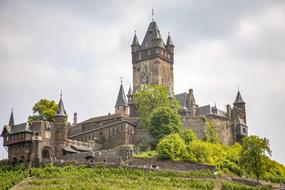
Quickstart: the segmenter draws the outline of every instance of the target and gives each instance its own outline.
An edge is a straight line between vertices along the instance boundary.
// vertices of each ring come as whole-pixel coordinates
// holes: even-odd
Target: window
[[[244,127],[245,128],[241,128],[243,129],[243,133],[246,134],[247,132],[246,133],[246,128]]]

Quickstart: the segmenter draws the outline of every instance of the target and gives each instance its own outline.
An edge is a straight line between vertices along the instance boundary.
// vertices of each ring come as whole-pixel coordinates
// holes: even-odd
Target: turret
[[[245,103],[243,99],[242,98],[240,91],[238,91],[236,98],[233,104],[233,118],[234,120],[243,119],[243,120],[246,125],[246,114]]]
[[[167,43],[166,44],[166,48],[169,52],[174,53],[174,46],[169,32],[168,34]]]
[[[133,94],[131,86],[130,85],[129,90],[127,95],[128,101],[128,103],[131,103],[133,99],[133,95],[132,97]]]
[[[140,47],[138,39],[136,34],[136,30],[135,32],[132,44],[131,43],[132,52],[134,52],[138,51]]]
[[[66,110],[65,110],[62,98],[62,93],[61,93],[55,118],[54,124],[54,128],[55,146],[55,155],[57,159],[62,159],[63,155],[63,149],[64,145],[68,138],[68,130],[67,117]]]
[[[127,115],[128,113],[128,107],[126,98],[124,90],[122,83],[122,80],[121,83],[117,99],[115,106],[115,113],[119,113]]]

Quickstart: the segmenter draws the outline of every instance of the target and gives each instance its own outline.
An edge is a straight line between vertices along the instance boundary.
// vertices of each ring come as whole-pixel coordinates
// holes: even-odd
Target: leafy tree
[[[183,155],[186,149],[185,148],[185,143],[184,141],[178,133],[174,133],[176,134],[171,134],[166,136],[161,139],[156,148],[158,155],[161,159],[166,159],[179,160],[183,158]]]
[[[148,85],[143,85],[134,95],[134,100],[138,108],[140,123],[140,127],[147,128],[150,126],[150,117],[152,112],[157,108],[163,106],[167,106],[177,111],[177,113],[181,106],[180,105],[177,100],[168,97],[167,90],[164,86]]]
[[[208,143],[198,140],[196,140],[187,145],[185,153],[185,159],[193,162],[206,163],[213,164],[213,162],[211,158],[211,150]]]
[[[192,130],[193,129],[187,129],[189,130],[185,130],[182,134],[182,136],[186,144],[187,145],[191,143],[192,141],[197,140],[197,136],[196,135]]]
[[[214,121],[212,121],[205,117],[202,117],[203,121],[204,119],[205,125],[205,131],[204,129],[205,138],[206,142],[213,143],[219,143],[219,139],[217,130],[213,122]]]
[[[258,183],[260,181],[259,180],[264,174],[266,170],[266,167],[268,160],[267,154],[271,155],[271,150],[269,146],[269,140],[265,138],[261,138],[257,136],[248,136],[243,139],[242,149],[240,162],[241,166],[246,173],[251,175],[251,174],[255,175]]]
[[[163,107],[157,107],[153,112],[151,115],[150,120],[150,133],[151,135],[155,140],[157,142],[163,137],[172,133],[177,133],[181,132],[183,128],[181,120],[179,114],[171,109],[172,108],[165,106],[161,106]]]
[[[34,105],[32,109],[33,109],[33,116],[29,116],[29,121],[40,120],[44,120],[52,122],[53,121],[56,114],[57,106],[56,102],[52,100],[42,99]]]

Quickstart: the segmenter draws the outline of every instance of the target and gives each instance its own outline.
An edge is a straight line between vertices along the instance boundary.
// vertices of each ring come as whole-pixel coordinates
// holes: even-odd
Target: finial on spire
[[[154,21],[154,10],[152,6],[152,21]]]
[[[120,82],[122,86],[122,77],[120,77]]]
[[[239,83],[238,85],[238,92],[239,90]]]
[[[62,90],[60,90],[60,98],[62,98]]]

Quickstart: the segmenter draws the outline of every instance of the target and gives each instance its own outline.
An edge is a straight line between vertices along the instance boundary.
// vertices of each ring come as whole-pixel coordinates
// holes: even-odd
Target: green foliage
[[[213,189],[213,180],[197,180],[189,179],[190,176],[212,176],[211,172],[207,171],[202,171],[196,172],[192,171],[186,172],[160,171],[151,171],[140,169],[135,169],[119,167],[118,168],[102,167],[90,168],[83,166],[78,167],[72,166],[67,166],[62,168],[58,168],[53,166],[42,168],[35,168],[31,169],[31,176],[34,176],[25,188],[28,189],[100,189],[127,189],[144,189],[148,190],[157,189],[195,189],[208,190]]]
[[[166,136],[161,139],[156,148],[158,155],[161,159],[167,159],[178,160],[184,157],[183,156],[183,155],[186,149],[186,146],[184,141],[180,136],[180,135],[176,133],[177,134],[171,134]]]
[[[150,120],[150,128],[149,130],[151,135],[155,140],[157,142],[163,137],[172,133],[177,133],[181,132],[183,128],[181,120],[179,114],[171,109],[172,108],[165,106],[161,106],[163,107],[157,107],[153,112],[151,115]]]
[[[3,165],[1,163],[0,168],[0,189],[6,190],[10,189],[10,188],[18,183],[26,176],[27,172],[25,171],[25,167],[24,167],[20,165],[17,166]]]
[[[241,156],[240,162],[241,166],[246,173],[250,175],[253,174],[259,182],[260,177],[263,177],[265,173],[268,161],[269,160],[266,154],[272,155],[271,154],[271,152],[268,139],[265,138],[261,138],[257,136],[248,136],[243,139],[243,143],[242,147]]]
[[[268,188],[264,186],[261,186],[253,187],[239,184],[230,182],[222,182],[222,185],[221,190],[268,190]]]
[[[155,150],[151,150],[153,151],[148,151],[142,152],[138,154],[135,154],[134,157],[143,158],[152,158],[157,157],[158,154],[157,153]]]
[[[187,129],[189,130],[185,130],[182,134],[182,138],[184,139],[186,145],[189,145],[192,141],[197,140],[197,136],[196,135],[192,130],[193,129]]]
[[[205,140],[210,143],[219,143],[219,138],[217,130],[213,122],[213,121],[210,120],[204,116],[204,117],[201,118],[204,120],[205,124],[205,128],[204,132],[205,136]]]
[[[33,116],[29,116],[29,121],[40,120],[44,120],[52,122],[53,121],[56,114],[57,106],[57,104],[52,100],[42,99],[34,105],[32,109],[33,109]]]
[[[155,109],[159,107],[166,106],[171,108],[178,112],[179,108],[181,107],[179,103],[175,99],[171,99],[168,97],[167,90],[164,86],[148,85],[144,85],[139,90],[139,91],[134,94],[134,100],[138,108],[140,122],[140,126],[144,128],[148,128],[150,125],[150,120],[151,114]]]

